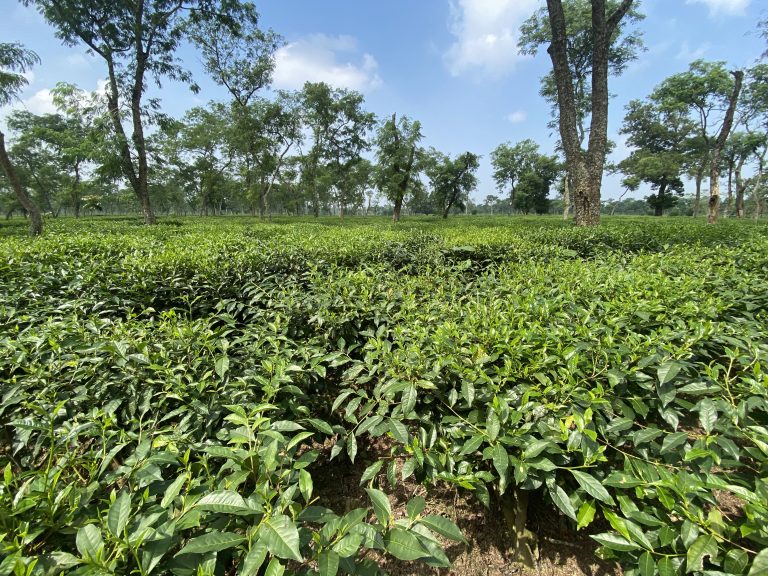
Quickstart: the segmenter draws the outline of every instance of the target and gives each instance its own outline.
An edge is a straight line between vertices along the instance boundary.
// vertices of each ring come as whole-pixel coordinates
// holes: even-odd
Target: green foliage
[[[610,220],[600,229],[571,228],[558,220],[484,220],[455,225],[414,219],[394,227],[380,222],[261,224],[248,220],[169,220],[150,230],[131,220],[53,221],[47,237],[30,242],[13,228],[0,228],[0,402],[0,574],[211,574],[220,572],[290,574],[376,573],[367,549],[441,568],[450,565],[441,543],[464,540],[457,527],[414,497],[397,516],[387,494],[407,477],[429,486],[446,482],[472,492],[489,507],[511,489],[535,491],[600,545],[600,555],[616,558],[634,574],[760,574],[765,569],[768,519],[768,378],[765,373],[768,233],[761,223],[726,221],[716,228],[688,220]],[[391,455],[371,464],[360,479],[370,500],[349,511],[325,507],[316,470],[349,458],[374,438],[385,439]],[[320,457],[321,442],[333,445],[330,464]]]

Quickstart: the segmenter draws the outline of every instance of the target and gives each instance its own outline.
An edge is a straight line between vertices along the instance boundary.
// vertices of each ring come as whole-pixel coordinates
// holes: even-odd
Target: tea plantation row
[[[725,222],[715,228],[685,220],[614,220],[598,230],[578,230],[553,220],[412,221],[396,228],[381,221],[274,223],[189,219],[147,228],[128,220],[53,221],[45,238],[30,241],[12,226],[1,229],[0,254],[0,574],[375,574],[381,554],[448,568],[444,542],[464,539],[450,519],[428,513],[421,498],[411,499],[404,517],[394,514],[387,495],[402,480],[457,485],[509,520],[510,541],[521,559],[530,561],[536,538],[525,527],[527,495],[534,491],[549,499],[574,528],[590,531],[602,557],[618,559],[627,574],[768,575],[768,228],[749,222]],[[344,466],[374,440],[390,448],[361,478],[370,499],[351,510],[331,510],[317,497],[313,479],[320,466]]]

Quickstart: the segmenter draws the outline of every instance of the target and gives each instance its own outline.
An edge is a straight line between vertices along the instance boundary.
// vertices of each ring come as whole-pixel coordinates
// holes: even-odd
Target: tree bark
[[[694,218],[698,216],[698,214],[701,198],[701,187],[704,176],[703,171],[703,166],[701,166],[695,177],[695,198],[692,215]]]
[[[657,201],[654,212],[654,215],[658,217],[663,216],[663,205],[665,194],[667,184],[663,180],[659,187],[659,190],[657,196]]]
[[[593,43],[592,64],[592,112],[588,148],[585,153],[581,147],[578,129],[579,120],[575,102],[575,91],[568,61],[566,26],[561,0],[547,0],[547,4],[552,36],[552,41],[548,49],[553,64],[558,100],[560,134],[566,158],[568,172],[573,186],[574,214],[577,226],[597,226],[600,222],[600,195],[607,143],[608,101],[608,51],[612,35],[621,20],[632,5],[633,0],[624,0],[610,16],[605,15],[605,0],[592,0],[592,39]]]
[[[570,198],[570,190],[569,179],[567,174],[564,179],[564,191],[563,200],[564,204],[563,211],[563,220],[568,220],[569,216],[571,199]]]
[[[736,166],[735,171],[735,181],[736,193],[735,198],[736,218],[744,218],[744,194],[746,186],[743,180],[742,173],[743,164],[745,160],[742,157]]]
[[[711,153],[710,164],[710,197],[708,205],[708,223],[713,224],[717,222],[720,200],[719,166],[721,154],[731,130],[733,123],[736,107],[741,89],[743,78],[743,71],[738,70],[731,73],[734,75],[734,89],[729,99],[729,103],[721,129]]]
[[[0,164],[13,190],[16,197],[19,202],[29,215],[30,221],[29,232],[31,236],[37,236],[43,233],[43,219],[39,208],[32,199],[28,196],[21,183],[6,150],[4,134],[0,130]]]

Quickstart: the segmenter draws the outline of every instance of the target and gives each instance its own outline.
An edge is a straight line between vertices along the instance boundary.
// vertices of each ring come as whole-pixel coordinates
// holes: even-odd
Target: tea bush
[[[523,526],[528,493],[542,493],[576,528],[590,531],[603,557],[620,560],[627,574],[767,574],[768,566],[768,377],[764,371],[768,354],[768,230],[759,223],[728,221],[712,228],[687,220],[614,219],[598,230],[575,229],[554,219],[484,219],[456,221],[413,220],[396,227],[379,220],[257,223],[249,219],[182,219],[147,229],[130,220],[53,221],[45,238],[30,240],[10,230],[0,236],[0,574],[373,574],[379,570],[367,549],[444,568],[450,565],[439,539],[464,540],[448,519],[424,513],[424,500],[413,499],[404,518],[395,518],[386,493],[401,480],[413,477],[427,486],[446,482],[470,491],[496,514],[506,513],[521,555],[536,542]],[[351,511],[329,510],[316,497],[312,478],[325,441],[333,461],[356,459],[359,443],[385,437],[392,452],[363,473],[370,501]]]

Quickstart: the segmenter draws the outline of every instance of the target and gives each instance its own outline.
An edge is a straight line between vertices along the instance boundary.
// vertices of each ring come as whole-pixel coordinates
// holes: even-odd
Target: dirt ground
[[[469,544],[444,541],[446,552],[453,564],[452,569],[436,569],[417,562],[404,562],[389,557],[381,559],[380,564],[391,576],[434,576],[457,575],[480,576],[621,576],[622,572],[617,564],[599,560],[594,554],[597,545],[584,533],[574,531],[555,508],[534,498],[530,499],[527,528],[537,534],[539,555],[535,569],[531,569],[513,561],[509,553],[509,536],[499,507],[487,509],[468,492],[448,485],[428,489],[415,482],[400,482],[394,492],[386,483],[383,472],[375,484],[382,486],[389,495],[395,517],[406,517],[405,503],[418,494],[426,499],[424,514],[438,514],[448,517],[458,525]],[[380,447],[361,446],[354,466],[343,455],[332,461],[327,460],[327,449],[312,470],[318,504],[342,513],[369,504],[367,495],[359,483],[363,471],[383,453],[388,453]]]

